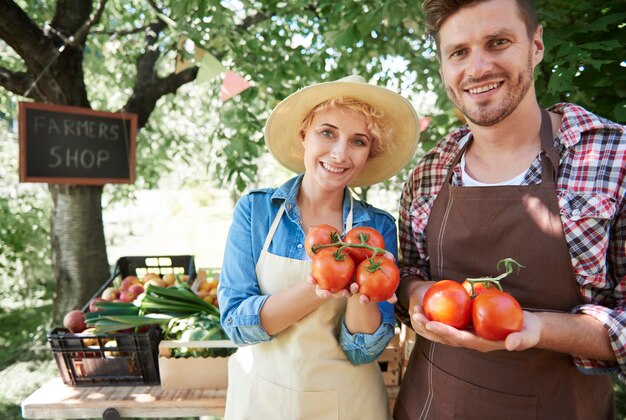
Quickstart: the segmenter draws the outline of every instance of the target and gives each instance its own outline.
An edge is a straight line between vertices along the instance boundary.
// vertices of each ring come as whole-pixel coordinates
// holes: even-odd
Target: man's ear
[[[539,64],[543,59],[545,51],[545,46],[543,42],[543,29],[542,25],[538,25],[538,26],[533,36],[532,42],[533,46],[533,67]]]

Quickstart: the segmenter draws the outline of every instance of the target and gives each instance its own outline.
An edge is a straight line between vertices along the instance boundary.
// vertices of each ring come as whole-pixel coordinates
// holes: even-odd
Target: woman
[[[393,307],[389,302],[371,303],[364,297],[346,290],[329,300],[329,291],[319,290],[308,280],[311,264],[303,245],[306,233],[313,225],[328,224],[345,233],[354,226],[370,226],[380,231],[390,252],[396,257],[397,241],[395,221],[390,215],[353,198],[348,187],[370,185],[389,178],[408,163],[414,152],[419,135],[416,112],[407,100],[389,90],[364,83],[362,78],[353,76],[336,81],[309,86],[284,99],[270,115],[265,130],[265,139],[271,153],[285,167],[300,174],[278,188],[255,190],[238,201],[228,238],[218,293],[223,326],[230,338],[241,347],[230,359],[226,419],[389,419],[386,389],[375,361],[393,335],[394,327]]]

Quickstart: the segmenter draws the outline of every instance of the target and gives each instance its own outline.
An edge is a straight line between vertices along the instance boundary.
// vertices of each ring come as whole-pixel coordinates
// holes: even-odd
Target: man
[[[441,74],[448,96],[466,117],[467,125],[450,133],[422,159],[405,184],[401,200],[400,221],[402,279],[398,294],[400,312],[404,308],[418,337],[395,405],[396,419],[611,419],[616,415],[609,372],[626,381],[626,128],[571,104],[556,104],[546,112],[537,102],[532,73],[543,57],[542,26],[538,26],[532,0],[426,0],[424,4],[426,27],[437,48]],[[502,287],[516,298],[525,310],[522,331],[510,334],[504,341],[485,341],[471,330],[458,330],[438,322],[429,322],[422,309],[423,296],[435,280],[452,279],[457,281],[495,274],[497,261],[511,257],[525,267],[503,280]]]

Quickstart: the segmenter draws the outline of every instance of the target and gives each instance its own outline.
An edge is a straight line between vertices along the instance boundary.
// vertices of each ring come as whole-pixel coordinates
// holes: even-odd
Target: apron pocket
[[[511,420],[532,420],[537,418],[537,396],[521,396],[487,389],[461,380],[432,365],[432,388],[426,406],[430,405],[430,414],[426,418],[449,419],[456,418],[466,420],[502,419]],[[512,381],[511,386],[516,386]]]
[[[337,391],[300,392],[274,384],[256,375],[253,380],[251,394],[250,407],[254,407],[254,419],[290,420],[319,419],[338,420],[338,395]]]

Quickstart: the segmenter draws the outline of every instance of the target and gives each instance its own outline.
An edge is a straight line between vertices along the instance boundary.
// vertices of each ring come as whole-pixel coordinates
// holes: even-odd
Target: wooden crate
[[[386,386],[396,386],[400,384],[403,353],[398,330],[396,333],[383,352],[377,360],[382,373],[384,382]]]

